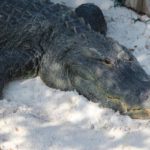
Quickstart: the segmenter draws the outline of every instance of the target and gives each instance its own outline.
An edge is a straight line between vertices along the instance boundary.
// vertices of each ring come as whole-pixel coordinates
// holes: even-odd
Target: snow
[[[58,90],[49,88],[41,81],[39,77],[26,80],[15,81],[9,84],[5,89],[5,93],[4,100],[0,101],[0,150],[149,150],[150,144],[150,120],[134,120],[127,116],[120,115],[119,113],[107,108],[101,108],[95,103],[90,102],[84,97],[80,95],[75,91],[65,92]],[[101,7],[103,11],[108,24],[108,32],[107,36],[111,37],[127,47],[133,50],[135,55],[147,73],[150,74],[150,22],[146,22],[147,18],[146,16],[139,16],[134,12],[125,8],[113,7],[113,0],[94,0],[93,3],[95,3]],[[76,7],[82,3],[91,2],[90,0],[63,0],[67,5],[72,7]],[[139,18],[144,22],[134,21]],[[62,0],[55,0],[54,2],[61,2]]]

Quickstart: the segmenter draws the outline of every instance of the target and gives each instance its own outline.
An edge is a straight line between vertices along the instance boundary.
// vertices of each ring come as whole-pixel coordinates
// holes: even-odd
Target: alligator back
[[[18,40],[23,39],[26,37],[32,39],[32,37],[40,37],[39,34],[42,34],[51,24],[53,25],[59,22],[56,20],[60,19],[60,17],[64,11],[68,10],[68,8],[62,5],[58,4],[51,3],[50,1],[46,0],[0,0],[0,46],[5,45],[6,46],[12,45],[15,38],[16,43],[13,44],[13,45],[18,44],[18,41]],[[7,44],[6,45],[6,40],[7,42]],[[10,41],[12,42],[8,43]]]
[[[56,4],[55,4],[47,0],[8,0],[0,0],[0,31],[1,31],[8,27],[11,28],[18,27],[19,25],[23,25],[28,22],[32,20],[32,24],[35,20],[41,19],[45,19],[47,18],[51,21],[55,21],[51,19],[56,19],[59,17],[58,15],[61,10],[61,8],[66,8],[66,9],[68,8],[62,5]],[[57,14],[57,18],[56,16]]]

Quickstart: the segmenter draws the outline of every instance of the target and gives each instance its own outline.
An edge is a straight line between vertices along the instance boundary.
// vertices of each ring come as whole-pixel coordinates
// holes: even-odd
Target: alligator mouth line
[[[125,113],[125,115],[129,115],[131,118],[136,119],[150,119],[150,109],[140,107],[138,108],[139,107],[135,108],[134,107],[130,109],[129,108],[128,112]]]
[[[122,101],[121,102],[121,97],[116,96],[112,96],[108,95],[107,98],[107,103],[112,106],[119,108],[119,112],[121,112],[121,114],[130,116],[133,119],[142,119],[142,120],[146,119],[150,119],[150,108],[144,108],[141,106],[142,107],[138,106],[133,106],[133,107],[128,105],[128,104]]]

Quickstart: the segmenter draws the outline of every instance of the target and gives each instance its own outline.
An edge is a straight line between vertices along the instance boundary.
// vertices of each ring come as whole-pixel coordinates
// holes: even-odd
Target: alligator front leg
[[[14,80],[15,79],[22,78],[26,78],[31,77],[37,75],[38,67],[38,60],[39,56],[35,56],[37,55],[32,52],[31,54],[30,51],[25,51],[18,49],[12,49],[12,51],[5,49],[1,50],[0,51],[0,97],[2,100],[3,94],[3,89],[6,84],[10,81]]]

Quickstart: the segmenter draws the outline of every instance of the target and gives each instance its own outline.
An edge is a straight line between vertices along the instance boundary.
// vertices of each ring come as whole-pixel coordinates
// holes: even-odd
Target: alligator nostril
[[[140,95],[140,100],[143,107],[146,108],[150,109],[150,91],[149,91],[145,92],[145,93]]]
[[[128,61],[130,62],[134,61],[134,58],[132,57],[130,57]]]

